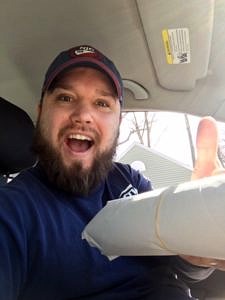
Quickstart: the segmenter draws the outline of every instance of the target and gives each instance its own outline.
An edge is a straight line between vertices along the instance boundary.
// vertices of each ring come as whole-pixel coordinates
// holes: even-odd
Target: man
[[[105,204],[108,200],[126,196],[127,191],[134,194],[143,192],[151,189],[151,183],[127,165],[112,162],[116,147],[121,117],[121,108],[123,100],[123,89],[121,77],[113,63],[96,49],[89,46],[78,46],[60,53],[51,64],[46,74],[43,86],[33,147],[38,157],[38,163],[35,167],[23,172],[8,184],[0,188],[0,255],[1,259],[0,270],[0,290],[1,300],[55,300],[90,299],[94,300],[165,299],[175,299],[182,300],[191,299],[188,288],[184,282],[203,279],[209,275],[213,269],[209,267],[212,261],[198,258],[186,257],[121,257],[111,262],[96,249],[89,246],[87,242],[81,239],[81,233],[86,225]]]

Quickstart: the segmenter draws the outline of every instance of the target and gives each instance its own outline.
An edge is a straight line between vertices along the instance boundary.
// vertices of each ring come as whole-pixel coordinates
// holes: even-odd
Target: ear
[[[121,124],[122,120],[122,111],[120,111],[120,115],[119,124]]]
[[[41,100],[37,106],[36,111],[37,115],[37,119],[39,119],[41,114],[42,108],[42,102]]]

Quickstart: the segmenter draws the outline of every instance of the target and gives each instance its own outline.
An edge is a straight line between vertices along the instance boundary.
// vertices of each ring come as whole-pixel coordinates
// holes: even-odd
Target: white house
[[[133,168],[137,169],[144,175],[150,179],[152,183],[154,188],[158,188],[167,186],[172,185],[176,185],[182,182],[189,181],[191,176],[192,170],[187,166],[159,152],[136,142],[132,143],[124,153],[118,157],[117,156],[117,161],[130,164]]]

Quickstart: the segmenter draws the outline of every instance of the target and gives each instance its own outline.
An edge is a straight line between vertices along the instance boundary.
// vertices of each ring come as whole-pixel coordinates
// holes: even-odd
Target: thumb
[[[218,143],[219,137],[217,125],[215,120],[211,117],[203,117],[200,122],[197,130],[196,145],[196,159],[193,173],[192,174],[192,180],[198,179],[209,176],[213,175],[217,169],[221,168],[217,155],[218,147]]]

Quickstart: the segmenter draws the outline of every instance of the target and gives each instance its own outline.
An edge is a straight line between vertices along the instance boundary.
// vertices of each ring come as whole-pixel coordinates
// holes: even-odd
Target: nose
[[[90,105],[84,104],[85,103],[80,103],[74,107],[73,111],[70,116],[72,123],[84,123],[88,124],[92,123],[93,119],[93,113],[91,108]]]

